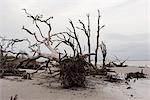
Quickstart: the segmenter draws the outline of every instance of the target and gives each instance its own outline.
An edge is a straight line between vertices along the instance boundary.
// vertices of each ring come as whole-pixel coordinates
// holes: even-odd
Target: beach
[[[128,85],[124,82],[118,83],[113,83],[105,81],[104,81],[98,76],[93,77],[91,76],[87,76],[87,87],[85,88],[77,88],[67,89],[63,89],[60,83],[57,78],[53,78],[49,79],[47,75],[47,74],[42,73],[38,73],[33,76],[31,80],[27,80],[21,79],[21,77],[12,76],[8,76],[2,79],[0,79],[0,100],[10,100],[10,96],[14,96],[17,94],[18,99],[16,100],[149,100],[150,96],[150,89],[149,91],[150,85],[150,77],[149,79],[150,73],[150,68],[148,67],[136,67],[130,66],[132,67],[115,67],[111,69],[115,70],[117,74],[125,74],[131,72],[135,72],[143,70],[144,73],[147,74],[147,78],[143,79],[131,79]],[[128,87],[132,87],[129,90]]]

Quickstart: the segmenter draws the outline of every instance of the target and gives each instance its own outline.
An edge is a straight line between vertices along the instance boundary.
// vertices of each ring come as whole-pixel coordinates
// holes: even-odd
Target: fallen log
[[[121,82],[123,80],[117,76],[119,75],[107,75],[105,80],[103,81],[114,82]]]
[[[0,68],[0,77],[3,78],[5,76],[20,76],[21,77],[25,72],[26,74],[26,70],[19,70],[12,67],[13,68],[9,67],[5,68],[4,66],[4,68]]]
[[[125,79],[128,80],[128,79],[137,78],[137,79],[140,78],[146,78],[146,74],[145,74],[142,72],[134,72],[136,73],[131,72],[129,73],[128,73]]]

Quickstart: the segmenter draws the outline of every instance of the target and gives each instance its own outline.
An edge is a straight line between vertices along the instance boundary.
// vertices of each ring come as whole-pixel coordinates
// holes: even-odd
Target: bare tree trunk
[[[91,48],[90,43],[90,38],[88,38],[88,53],[90,54],[91,53],[91,49],[89,48]],[[89,63],[91,63],[91,55],[89,55],[88,60]]]
[[[102,69],[105,70],[106,70],[105,62],[107,53],[107,49],[105,43],[102,41],[100,45],[101,51],[102,51],[103,61],[103,65]]]
[[[104,69],[106,69],[105,63],[106,59],[106,56],[103,56],[103,65],[102,69],[106,70]]]
[[[100,11],[98,9],[98,24],[97,37],[96,47],[95,54],[95,66],[97,66],[97,58],[99,45],[99,38],[100,26]]]
[[[90,21],[89,14],[87,15],[88,19],[88,37],[87,35],[88,41],[88,53],[90,54],[91,53],[91,49],[90,38]],[[89,55],[88,62],[91,63],[91,55]]]
[[[101,15],[100,17],[100,11],[98,9],[98,24],[97,29],[98,27],[97,32],[97,39],[95,53],[95,66],[97,66],[97,58],[98,54],[99,42],[100,30],[106,25],[100,26],[100,19]]]
[[[103,66],[105,66],[105,58],[103,58]]]

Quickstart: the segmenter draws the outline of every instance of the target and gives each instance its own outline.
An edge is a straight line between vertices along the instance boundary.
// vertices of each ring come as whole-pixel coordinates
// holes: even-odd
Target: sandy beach
[[[142,68],[136,67],[124,67],[122,68],[118,67],[114,67],[116,68],[112,68],[119,74],[124,74],[130,72],[135,72],[139,71],[143,68],[144,73],[148,75],[148,78],[144,79],[139,79],[135,81],[135,79],[131,80],[128,85],[124,82],[118,83],[112,83],[104,81],[98,76],[94,77],[90,76],[87,77],[87,88],[80,88],[64,89],[62,88],[60,83],[57,78],[53,78],[49,79],[47,75],[48,74],[40,73],[42,74],[38,73],[37,74],[33,76],[32,80],[24,80],[19,77],[13,76],[8,76],[2,79],[0,79],[0,100],[10,100],[10,97],[13,96],[18,95],[18,100],[149,100],[150,96],[150,89],[149,91],[150,85],[150,77],[149,79],[150,73],[150,68],[146,67]],[[131,90],[126,88],[131,87]]]

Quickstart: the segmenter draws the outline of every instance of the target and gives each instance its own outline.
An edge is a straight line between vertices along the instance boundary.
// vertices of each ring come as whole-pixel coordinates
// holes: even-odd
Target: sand
[[[98,76],[94,77],[88,76],[87,79],[87,84],[88,84],[87,88],[81,88],[63,89],[61,86],[60,82],[56,79],[51,79],[47,78],[47,74],[38,74],[34,75],[32,80],[24,80],[19,77],[10,76],[3,79],[0,79],[0,100],[10,100],[10,97],[16,95],[17,93],[18,97],[18,100],[149,100],[150,98],[150,78],[143,79],[139,79],[134,82],[134,79],[129,82],[129,85],[125,84],[124,82],[120,83],[112,83],[104,81],[103,82],[101,78],[98,78]],[[127,67],[125,68],[112,68],[118,73],[124,74],[128,72],[134,72],[139,71],[142,69],[138,67]],[[150,76],[150,68],[144,67],[146,68],[141,68],[145,71],[143,72],[149,75],[147,76]],[[127,89],[130,85],[131,89]]]

